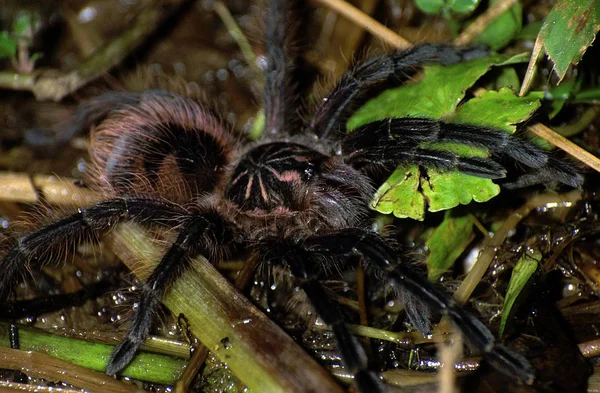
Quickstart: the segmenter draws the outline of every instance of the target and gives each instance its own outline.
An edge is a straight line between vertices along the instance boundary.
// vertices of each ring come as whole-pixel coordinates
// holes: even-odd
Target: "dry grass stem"
[[[5,172],[0,172],[0,199],[4,201],[26,203],[37,203],[39,197],[38,193],[42,194],[46,202],[51,204],[67,206],[86,206],[100,199],[100,195],[88,189],[77,187],[72,179],[60,178],[56,176],[48,175],[35,175],[31,176],[23,173]]]
[[[0,368],[7,369],[18,370],[24,372],[25,374],[52,381],[63,381],[75,386],[92,391],[107,393],[136,393],[145,391],[133,385],[119,381],[102,373],[90,370],[56,358],[48,355],[30,351],[23,351],[7,348],[0,347]]]
[[[393,31],[350,4],[342,0],[313,0],[331,9],[360,26],[364,28],[379,39],[395,48],[404,49],[411,47],[412,43],[402,37]]]
[[[563,150],[572,156],[593,169],[600,172],[600,159],[556,132],[541,123],[530,126],[528,129],[536,135],[546,140],[553,145]]]

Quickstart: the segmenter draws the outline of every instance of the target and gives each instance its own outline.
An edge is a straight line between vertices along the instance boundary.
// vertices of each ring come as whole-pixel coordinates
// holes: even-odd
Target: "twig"
[[[457,45],[465,45],[473,41],[473,39],[480,35],[488,26],[502,14],[515,4],[518,0],[500,0],[491,6],[482,14],[457,37],[454,42]]]
[[[4,201],[27,203],[34,203],[38,202],[38,195],[36,189],[44,196],[44,200],[51,204],[70,206],[86,206],[95,201],[100,200],[100,195],[88,189],[76,187],[72,180],[46,175],[35,175],[31,177],[27,174],[10,172],[0,172],[0,199]]]
[[[232,37],[238,46],[247,64],[251,67],[260,75],[262,75],[262,71],[258,65],[256,57],[246,37],[226,6],[220,1],[215,1],[213,8],[220,18],[226,27],[230,36]]]
[[[536,135],[546,140],[550,143],[566,152],[583,163],[600,173],[600,159],[572,142],[541,123],[540,122],[527,128]]]
[[[346,18],[363,27],[376,37],[396,48],[401,49],[405,49],[411,47],[412,43],[402,37],[393,31],[350,4],[342,0],[313,0],[337,12]]]
[[[19,370],[29,375],[53,381],[63,381],[79,387],[93,391],[100,391],[108,393],[134,393],[145,392],[134,385],[124,383],[106,375],[100,372],[94,371],[84,367],[75,365],[71,363],[42,353],[30,351],[24,351],[7,348],[0,348],[0,367],[7,369]]]
[[[582,354],[585,358],[592,358],[600,356],[600,339],[595,339],[597,340],[593,340],[578,344],[578,346]]]
[[[160,2],[152,6],[148,5],[136,19],[134,26],[95,54],[78,65],[76,69],[68,72],[64,72],[56,70],[41,70],[32,74],[24,74],[4,72],[0,72],[0,88],[31,91],[38,100],[48,100],[59,101],[91,81],[104,74],[120,62],[137,47],[144,42],[169,13],[165,12]],[[165,2],[174,8],[181,4],[184,0],[172,0]]]
[[[457,290],[454,295],[455,300],[460,304],[466,303],[475,288],[481,280],[492,262],[498,248],[503,244],[507,237],[509,232],[524,218],[533,210],[539,207],[551,205],[555,207],[561,206],[566,207],[570,206],[581,198],[581,191],[574,190],[567,193],[558,195],[552,194],[541,194],[531,199],[518,209],[514,211],[492,238],[485,238],[483,242],[483,248],[475,264]]]

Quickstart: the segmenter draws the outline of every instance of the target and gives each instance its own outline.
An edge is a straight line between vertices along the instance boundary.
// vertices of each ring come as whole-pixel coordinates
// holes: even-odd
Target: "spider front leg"
[[[0,300],[6,300],[10,295],[14,285],[23,274],[31,263],[39,264],[56,259],[54,253],[59,252],[58,248],[72,247],[100,233],[120,221],[129,220],[137,222],[171,226],[174,224],[173,219],[186,213],[180,206],[160,198],[137,196],[135,197],[121,197],[99,202],[85,209],[80,209],[77,213],[45,226],[27,235],[17,239],[16,243],[0,263],[0,269],[3,273],[0,278]]]
[[[139,291],[139,299],[133,315],[131,325],[125,338],[114,350],[109,360],[106,370],[107,375],[115,375],[129,364],[139,348],[149,336],[153,318],[159,308],[161,299],[172,283],[183,274],[189,266],[190,259],[198,255],[213,256],[218,245],[228,244],[231,238],[229,229],[227,225],[218,214],[205,212],[182,217],[178,236]]]
[[[423,44],[401,51],[394,52],[388,55],[371,58],[357,65],[350,71],[346,73],[320,105],[312,119],[310,125],[316,134],[322,138],[339,139],[345,135],[345,124],[349,117],[376,92],[383,86],[389,87],[389,84],[398,85],[405,81],[417,72],[424,65],[436,63],[447,65],[470,60],[486,56],[489,52],[480,46],[457,48],[442,44]]]
[[[473,316],[459,308],[451,297],[424,279],[397,262],[398,258],[396,251],[381,237],[375,233],[364,229],[351,229],[339,230],[330,234],[310,237],[303,242],[303,247],[324,259],[344,256],[357,255],[363,258],[365,263],[373,267],[384,274],[434,312],[447,315],[464,335],[466,341],[473,349],[484,353],[487,361],[491,363],[495,368],[509,376],[516,376],[522,381],[529,384],[533,382],[534,376],[534,370],[528,361],[522,356],[501,345],[495,343],[494,337],[487,327]]]
[[[554,159],[530,142],[501,131],[472,125],[448,123],[439,120],[419,118],[396,118],[376,121],[360,127],[349,134],[340,142],[341,154],[346,157],[346,161],[353,166],[378,165],[392,167],[408,163],[414,163],[446,170],[456,169],[467,174],[487,178],[502,178],[506,176],[506,170],[499,162],[503,156],[509,157],[515,162],[535,172],[524,175],[509,185],[522,187],[546,182],[561,183],[574,187],[580,186],[583,182],[583,177],[573,168],[564,162]],[[452,152],[436,149],[433,143],[448,142],[489,149],[492,155],[488,158],[462,157]]]

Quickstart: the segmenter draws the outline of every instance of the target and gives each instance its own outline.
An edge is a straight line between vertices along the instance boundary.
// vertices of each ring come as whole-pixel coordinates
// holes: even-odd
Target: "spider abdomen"
[[[188,202],[195,196],[212,192],[223,179],[224,169],[229,163],[233,142],[231,136],[223,125],[195,101],[178,95],[165,93],[161,95],[144,94],[137,107],[127,107],[112,114],[100,124],[92,139],[92,155],[95,169],[94,182],[104,189],[108,186],[118,194],[143,193],[161,196],[177,202]]]

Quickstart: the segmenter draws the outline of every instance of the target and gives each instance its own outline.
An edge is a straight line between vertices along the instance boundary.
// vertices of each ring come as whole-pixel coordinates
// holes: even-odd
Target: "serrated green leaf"
[[[529,54],[512,55],[495,55],[449,66],[433,65],[425,68],[424,75],[419,83],[403,85],[397,88],[387,90],[376,98],[368,102],[355,113],[349,120],[347,124],[348,130],[352,130],[360,126],[376,120],[387,118],[414,117],[441,118],[447,114],[452,112],[464,97],[466,91],[482,76],[489,71],[491,66],[501,66],[525,62],[529,61]]]
[[[462,254],[473,238],[473,220],[470,216],[455,217],[446,212],[444,220],[436,229],[432,235],[426,243],[430,251],[427,262],[428,276],[429,281],[435,281],[452,266],[458,257]]]
[[[499,329],[499,335],[501,338],[516,300],[527,284],[537,269],[542,257],[541,253],[537,250],[532,250],[523,254],[513,270],[505,298]]]
[[[554,63],[554,69],[560,80],[564,77],[570,64],[577,64],[587,49],[593,42],[600,27],[600,0],[558,0],[548,15],[540,31],[539,36],[548,55]]]
[[[419,193],[420,177],[420,171],[417,165],[411,165],[411,166],[397,169],[377,191],[371,203],[372,208],[384,214],[388,214],[392,213],[399,218],[411,218],[417,220],[424,220],[426,202],[423,195]]]
[[[522,28],[522,18],[523,8],[521,3],[518,0],[513,6],[503,13],[496,19],[486,27],[486,28],[474,41],[474,42],[485,45],[495,50],[499,50],[505,46],[519,34]],[[492,5],[500,0],[494,0],[489,2]]]
[[[436,169],[428,169],[427,173],[429,180],[422,182],[422,190],[423,194],[427,199],[429,211],[434,212],[441,211],[453,208],[461,204],[465,205],[470,203],[473,200],[480,203],[485,202],[498,195],[500,191],[500,187],[491,180],[473,176],[458,172],[441,172]]]
[[[0,59],[5,58],[13,58],[16,56],[17,46],[16,42],[5,30],[0,33]]]
[[[426,67],[422,82],[389,90],[369,102],[350,119],[348,124],[349,128],[354,128],[378,119],[408,117],[443,118],[450,122],[479,125],[514,131],[514,124],[525,120],[539,105],[539,99],[544,95],[539,92],[523,98],[516,97],[508,88],[498,92],[485,93],[476,99],[468,101],[456,109],[467,89],[493,65],[501,65],[527,61],[528,55],[520,55],[514,57],[495,55],[485,59],[480,59],[447,67],[437,66]],[[467,204],[474,200],[478,202],[487,201],[499,193],[499,187],[490,180],[460,173],[428,169],[426,176],[422,176],[418,167],[414,165],[397,169],[379,189],[373,199],[370,207],[384,214],[393,213],[396,217],[423,220],[426,210],[433,211],[447,210],[461,204]],[[431,149],[440,149],[454,152],[462,156],[474,156],[485,157],[489,154],[486,149],[478,149],[462,145],[437,143],[422,146]],[[499,111],[507,111],[507,114],[498,115]]]
[[[507,88],[503,88],[498,91],[488,91],[466,102],[458,108],[456,112],[446,118],[447,120],[456,123],[475,124],[505,131],[511,133],[516,131],[516,124],[527,120],[541,105],[540,100],[545,97],[543,92],[533,92],[523,97],[516,96],[514,92]]]

